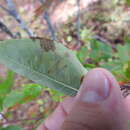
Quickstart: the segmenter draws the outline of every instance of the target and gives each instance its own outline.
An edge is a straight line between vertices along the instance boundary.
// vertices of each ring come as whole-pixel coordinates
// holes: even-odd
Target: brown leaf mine
[[[48,39],[49,38],[39,37],[31,37],[32,41],[33,40],[39,39],[40,40],[40,44],[41,48],[48,52],[48,51],[52,50],[50,51],[54,51],[56,48],[55,49],[55,44],[54,40]]]
[[[42,49],[43,48],[46,52],[47,50],[47,52],[51,50],[54,51],[55,49],[55,45],[53,44],[55,44],[53,40],[47,39],[40,39],[40,44]]]

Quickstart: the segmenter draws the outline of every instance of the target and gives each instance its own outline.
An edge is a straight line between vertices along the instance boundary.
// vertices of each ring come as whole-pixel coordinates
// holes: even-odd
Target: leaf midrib
[[[41,73],[34,70],[33,70],[27,66],[23,64],[21,64],[17,62],[12,58],[11,58],[8,56],[3,56],[15,64],[20,65],[18,66],[22,66],[30,71],[35,73],[41,76],[42,78],[43,76],[52,81],[62,85],[70,89],[76,91],[74,92],[78,92],[78,89],[71,87],[71,86],[60,81],[58,81],[46,75]]]

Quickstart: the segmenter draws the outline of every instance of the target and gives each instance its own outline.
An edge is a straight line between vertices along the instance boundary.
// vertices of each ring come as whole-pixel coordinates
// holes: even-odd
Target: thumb
[[[125,106],[123,102],[123,98],[121,95],[120,89],[118,84],[114,77],[113,77],[111,73],[104,69],[98,68],[90,71],[84,79],[79,92],[76,97],[75,102],[72,109],[70,113],[64,122],[61,128],[61,130],[127,130],[127,118],[124,106]]]

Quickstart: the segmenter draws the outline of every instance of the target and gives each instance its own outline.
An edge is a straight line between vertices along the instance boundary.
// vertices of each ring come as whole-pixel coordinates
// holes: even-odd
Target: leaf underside
[[[50,47],[48,50],[45,48],[41,48],[41,44],[39,39],[35,40],[29,39],[22,39],[18,40],[9,40],[1,41],[0,44],[0,63],[4,64],[9,68],[15,72],[24,76],[34,81],[39,84],[55,89],[66,94],[71,95],[71,96],[76,94],[80,86],[81,78],[85,75],[87,71],[86,70],[81,64],[77,58],[73,53],[73,52],[69,50],[61,44],[55,42],[55,48],[51,49]]]

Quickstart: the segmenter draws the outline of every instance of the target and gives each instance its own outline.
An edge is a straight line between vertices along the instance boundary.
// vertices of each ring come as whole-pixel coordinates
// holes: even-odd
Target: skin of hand
[[[124,99],[122,96],[119,85],[112,74],[106,70],[101,68],[96,68],[88,72],[84,79],[82,83],[79,91],[76,97],[71,97],[67,98],[64,102],[60,103],[59,105],[49,118],[42,124],[41,124],[37,130],[128,130],[128,119],[130,119],[128,115],[130,112],[130,97],[128,97]]]

